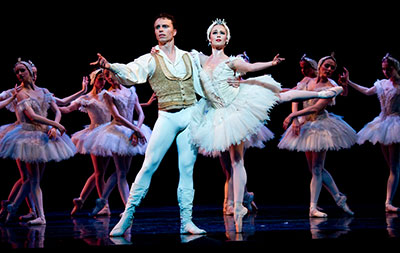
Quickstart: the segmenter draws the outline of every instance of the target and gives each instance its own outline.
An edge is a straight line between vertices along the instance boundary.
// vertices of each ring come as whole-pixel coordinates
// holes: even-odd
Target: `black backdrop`
[[[161,12],[168,12],[175,15],[178,23],[176,41],[178,47],[185,50],[196,49],[205,53],[210,53],[206,38],[206,30],[214,18],[224,18],[231,30],[232,38],[226,50],[227,55],[234,55],[246,51],[252,61],[269,61],[278,53],[287,60],[280,65],[251,75],[270,74],[285,87],[292,87],[302,78],[298,65],[299,58],[305,53],[316,60],[335,51],[339,73],[344,65],[349,69],[352,80],[366,86],[372,86],[375,80],[384,78],[380,68],[382,57],[388,52],[400,59],[400,51],[398,47],[398,21],[394,11],[388,6],[375,5],[349,6],[342,4],[326,5],[306,3],[221,3],[204,3],[145,2],[137,6],[116,1],[93,3],[89,6],[65,2],[50,5],[19,2],[3,8],[1,18],[0,72],[2,79],[2,90],[13,87],[16,81],[12,68],[18,57],[32,60],[38,68],[38,85],[47,88],[58,97],[65,97],[79,90],[82,77],[89,74],[93,69],[88,63],[96,60],[96,53],[100,52],[111,62],[126,63],[147,52],[156,44],[152,27],[155,16]],[[268,127],[275,133],[275,139],[267,143],[264,149],[251,149],[246,152],[245,163],[248,175],[248,189],[255,192],[257,204],[308,204],[310,176],[304,154],[277,149],[277,144],[283,131],[281,122],[290,111],[290,104],[282,104],[273,109]],[[349,203],[368,204],[380,203],[384,205],[388,172],[379,147],[368,143],[361,146],[357,145],[347,150],[328,152],[326,166],[333,176],[341,191],[348,195]],[[45,210],[71,210],[73,197],[78,197],[86,179],[93,171],[89,156],[77,155],[71,159],[57,163],[48,162],[42,183]],[[195,204],[222,204],[224,177],[217,159],[199,156],[195,168],[194,177],[196,193]],[[154,176],[147,198],[143,201],[145,205],[175,205],[178,176],[176,148],[173,144]],[[379,103],[376,96],[366,97],[350,89],[349,96],[337,98],[337,105],[328,110],[341,116],[357,131],[380,113]],[[13,184],[19,178],[14,160],[1,160],[0,199],[6,199]],[[69,135],[79,130],[89,122],[87,115],[78,111],[63,116],[61,123],[66,127]],[[156,104],[143,109],[146,116],[145,123],[152,128],[157,116]],[[143,162],[143,156],[134,157],[128,179],[130,185]],[[152,92],[148,84],[137,85],[137,92],[142,103],[148,100]],[[0,124],[14,122],[14,114],[4,109],[0,111]],[[110,198],[111,209],[122,208],[122,202],[115,189]],[[322,204],[334,204],[324,189],[320,199]],[[93,192],[86,207],[91,208],[97,195]],[[115,169],[111,162],[109,171]]]

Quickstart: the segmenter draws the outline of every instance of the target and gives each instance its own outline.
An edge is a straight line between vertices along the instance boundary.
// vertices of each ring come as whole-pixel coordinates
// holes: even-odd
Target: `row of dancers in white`
[[[232,37],[225,20],[216,19],[207,30],[207,38],[212,50],[209,56],[194,50],[190,53],[175,47],[176,32],[174,16],[162,13],[154,21],[154,31],[158,44],[148,53],[128,64],[110,63],[99,53],[97,61],[91,64],[101,67],[89,76],[94,89],[85,95],[85,78],[83,90],[63,100],[55,98],[47,89],[36,86],[33,64],[19,60],[13,69],[22,86],[3,92],[1,107],[14,108],[18,122],[2,127],[0,143],[0,157],[15,159],[21,172],[18,194],[6,200],[3,210],[8,220],[14,217],[17,209],[25,197],[31,200],[32,219],[29,224],[46,224],[39,182],[46,161],[59,161],[70,158],[77,152],[90,155],[93,161],[94,173],[88,180],[79,198],[73,200],[74,204],[73,215],[80,209],[91,190],[96,186],[99,197],[92,214],[109,214],[108,196],[116,184],[126,207],[120,219],[111,232],[109,236],[122,236],[131,226],[136,208],[147,193],[152,177],[172,143],[176,141],[178,153],[179,183],[177,190],[178,203],[180,208],[181,233],[202,234],[207,232],[192,222],[192,209],[194,196],[193,179],[193,169],[198,153],[219,158],[226,175],[225,192],[223,210],[226,215],[233,215],[237,232],[242,232],[242,219],[254,205],[252,193],[246,191],[247,178],[244,163],[244,151],[250,147],[262,148],[274,135],[265,125],[271,109],[279,103],[295,101],[292,107],[293,111],[284,121],[285,132],[279,144],[279,148],[305,152],[312,178],[310,186],[310,217],[327,217],[316,205],[323,185],[328,189],[338,206],[349,215],[354,214],[346,204],[347,197],[340,192],[332,177],[323,166],[327,150],[339,150],[367,140],[375,143],[380,143],[391,172],[387,188],[386,211],[395,213],[400,209],[393,206],[392,201],[398,182],[399,173],[398,144],[400,138],[396,127],[399,123],[397,93],[400,65],[396,59],[388,55],[383,58],[382,65],[386,79],[376,82],[373,88],[366,88],[350,81],[347,69],[339,78],[340,87],[330,78],[337,67],[335,56],[327,56],[320,59],[318,63],[306,56],[301,59],[300,64],[304,77],[294,89],[285,89],[269,75],[243,79],[245,73],[263,70],[276,65],[285,60],[277,55],[272,61],[249,63],[244,56],[229,57],[223,51]],[[377,94],[381,102],[382,113],[358,133],[340,117],[326,111],[327,105],[334,105],[336,96],[342,92],[347,93],[348,85],[367,95]],[[153,130],[143,124],[144,115],[133,87],[125,88],[139,83],[149,83],[157,99],[159,112]],[[68,113],[78,109],[87,113],[92,123],[69,138],[60,122],[61,113]],[[129,190],[126,180],[132,155],[145,155],[142,166]],[[117,171],[104,181],[104,172],[112,156]],[[56,111],[55,121],[46,117],[49,106]],[[105,79],[111,84],[110,90],[103,90]],[[133,120],[133,111],[138,113],[138,121]],[[298,108],[298,101],[304,101],[302,110]],[[71,102],[67,107],[56,105]]]

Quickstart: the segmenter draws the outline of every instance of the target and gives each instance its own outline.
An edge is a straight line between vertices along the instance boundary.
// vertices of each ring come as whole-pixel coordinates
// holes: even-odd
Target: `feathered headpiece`
[[[224,26],[227,32],[227,43],[229,42],[231,37],[229,28],[228,27],[224,19],[219,19],[217,18],[216,20],[212,22],[212,23],[207,30],[207,39],[210,40],[210,36],[212,29],[215,25],[220,25]]]

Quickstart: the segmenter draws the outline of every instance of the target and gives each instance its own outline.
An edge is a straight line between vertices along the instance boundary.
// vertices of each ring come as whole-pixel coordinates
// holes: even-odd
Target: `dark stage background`
[[[111,62],[127,63],[148,52],[156,43],[152,27],[155,16],[161,12],[169,12],[176,16],[178,22],[176,44],[180,48],[186,50],[194,49],[210,54],[205,32],[214,18],[224,18],[231,30],[232,38],[226,50],[227,55],[235,55],[246,50],[252,62],[271,60],[278,53],[287,60],[280,65],[248,76],[270,74],[285,87],[293,87],[302,77],[297,63],[304,53],[317,60],[335,51],[339,73],[344,65],[349,69],[351,80],[366,86],[372,86],[375,80],[384,78],[381,69],[381,59],[388,52],[400,59],[398,40],[399,22],[390,6],[373,6],[363,2],[363,6],[348,6],[337,2],[333,5],[323,6],[319,3],[256,3],[250,2],[232,3],[212,2],[178,4],[173,2],[146,2],[136,7],[117,1],[93,2],[91,6],[83,6],[64,1],[45,5],[20,2],[9,4],[2,9],[1,22],[0,73],[2,77],[2,90],[11,88],[17,82],[12,68],[18,57],[32,60],[38,68],[38,85],[47,88],[58,97],[65,97],[80,89],[82,77],[89,74],[93,69],[88,63],[96,60],[96,53],[100,52]],[[257,204],[293,204],[308,205],[310,176],[304,153],[292,152],[277,149],[277,144],[283,131],[282,121],[290,112],[290,104],[280,104],[273,109],[268,127],[275,133],[275,139],[267,143],[264,149],[251,149],[246,152],[245,163],[248,175],[248,190],[254,191]],[[327,152],[326,168],[330,171],[341,191],[348,195],[348,204],[384,204],[388,171],[379,147],[368,143],[361,146],[357,145],[347,150]],[[78,196],[87,178],[93,171],[90,156],[77,155],[71,159],[57,163],[48,162],[42,183],[45,210],[72,210],[72,199]],[[222,204],[224,177],[218,160],[199,155],[195,168],[194,177],[196,193],[195,204]],[[176,147],[174,143],[153,177],[151,187],[142,205],[175,205],[178,176]],[[340,116],[357,131],[380,113],[379,103],[376,96],[364,96],[351,89],[348,96],[337,98],[337,105],[328,110]],[[6,199],[13,184],[19,177],[15,162],[11,160],[1,160],[0,199]],[[77,111],[63,116],[61,123],[67,128],[69,136],[90,122],[86,114]],[[152,128],[157,116],[157,105],[143,108],[146,116],[145,123]],[[133,158],[128,180],[131,185],[143,161],[143,156]],[[137,85],[137,92],[142,103],[153,94],[148,84]],[[110,200],[111,210],[124,207],[118,193],[115,189]],[[0,113],[0,125],[15,121],[14,114],[4,109]],[[320,198],[320,205],[334,203],[324,189]],[[85,207],[92,208],[97,194],[93,192]],[[115,169],[111,162],[109,172]],[[395,205],[400,200],[397,195]]]

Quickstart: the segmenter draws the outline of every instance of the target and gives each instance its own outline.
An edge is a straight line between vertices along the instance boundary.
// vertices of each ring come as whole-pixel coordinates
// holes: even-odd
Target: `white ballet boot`
[[[114,227],[110,233],[109,236],[114,237],[123,236],[129,227],[131,227],[133,220],[135,211],[135,207],[137,207],[145,196],[147,192],[148,188],[149,187],[143,187],[137,184],[133,183],[131,187],[129,196],[126,204],[125,209],[120,220]]]
[[[197,227],[192,221],[192,212],[194,195],[194,191],[193,189],[183,188],[178,188],[177,193],[179,206],[180,208],[180,218],[181,222],[180,227],[180,233],[183,234],[204,234],[207,232],[206,231]]]

